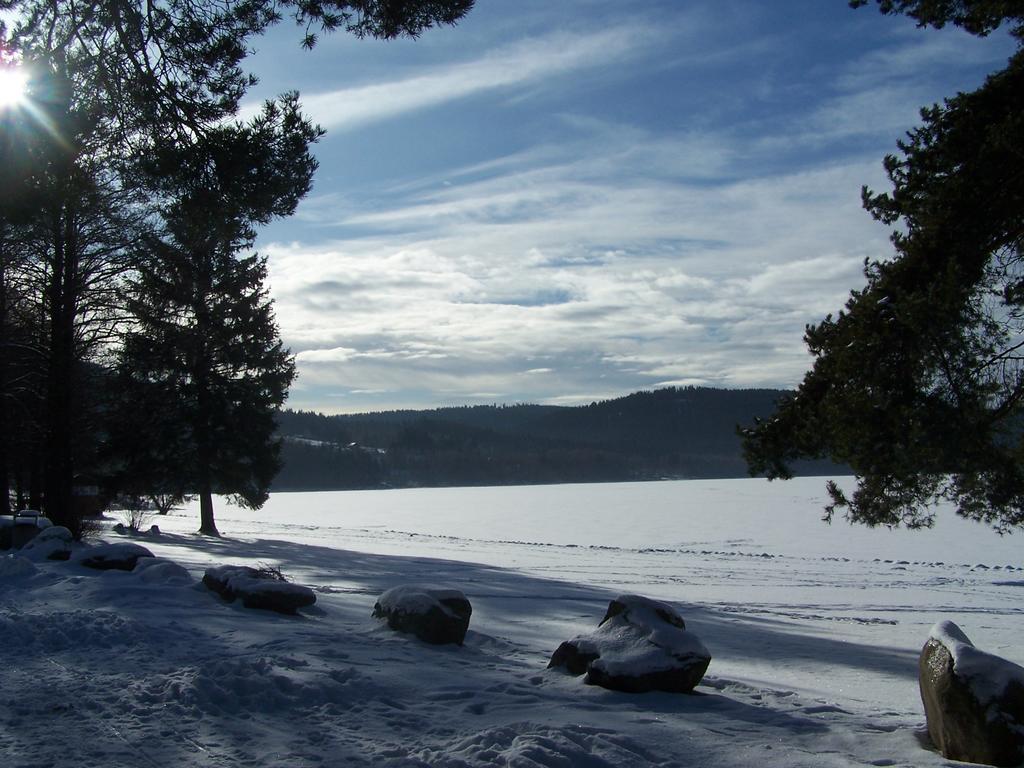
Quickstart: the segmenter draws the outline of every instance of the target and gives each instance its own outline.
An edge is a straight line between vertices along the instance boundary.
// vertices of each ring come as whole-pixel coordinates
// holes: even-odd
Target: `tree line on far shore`
[[[282,441],[282,470],[271,486],[276,490],[324,490],[426,486],[489,485],[658,480],[665,479],[745,477],[748,473],[736,427],[767,415],[788,391],[767,389],[729,390],[697,387],[669,388],[642,392],[577,407],[534,405],[487,405],[332,416],[285,410],[277,416]],[[800,474],[837,474],[845,470],[828,461],[808,461],[796,465]]]

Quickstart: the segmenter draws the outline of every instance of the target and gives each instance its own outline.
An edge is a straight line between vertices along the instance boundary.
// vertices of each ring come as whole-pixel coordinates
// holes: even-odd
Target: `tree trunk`
[[[9,349],[7,336],[8,310],[7,304],[6,253],[0,251],[0,515],[10,515],[10,477],[8,455],[8,447],[11,441],[11,432],[8,420],[8,398],[11,394],[8,390]]]
[[[208,273],[204,271],[194,306],[196,315],[197,345],[191,371],[195,387],[196,407],[193,427],[198,463],[201,523],[199,534],[220,536],[214,521],[211,468],[214,449],[212,443],[210,411],[211,407],[208,381],[211,367],[206,336],[210,325],[207,302],[210,291]]]
[[[54,523],[68,527],[77,536],[80,532],[80,521],[73,506],[72,490],[74,479],[72,437],[76,421],[73,407],[75,363],[76,358],[74,332],[76,304],[75,289],[77,266],[76,240],[72,213],[69,205],[61,205],[54,219],[53,261],[49,289],[49,366],[47,386],[44,489],[45,512]]]
[[[0,515],[11,515],[10,502],[10,478],[7,445],[10,433],[7,417],[6,396],[0,391],[0,437],[0,476]]]
[[[29,467],[28,490],[28,508],[36,510],[41,510],[42,506],[43,490],[41,462],[41,457],[38,451],[34,450],[31,458]],[[25,508],[23,504],[20,508]]]
[[[209,483],[205,483],[203,488],[200,491],[200,505],[201,525],[199,531],[200,534],[213,536],[220,536],[219,532],[216,527],[214,519],[212,492]]]

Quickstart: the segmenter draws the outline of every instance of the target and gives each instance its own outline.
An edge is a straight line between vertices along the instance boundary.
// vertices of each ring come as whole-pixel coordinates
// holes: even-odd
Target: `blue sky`
[[[456,28],[428,31],[418,41],[361,41],[341,33],[324,37],[312,53],[299,50],[300,31],[285,23],[260,40],[249,64],[262,80],[247,103],[291,89],[299,89],[307,113],[328,131],[315,151],[321,164],[313,190],[293,217],[264,229],[257,247],[269,257],[271,287],[284,340],[296,355],[299,373],[288,405],[330,413],[495,402],[582,403],[660,386],[694,384],[725,387],[796,386],[810,362],[801,339],[805,325],[841,308],[850,289],[861,286],[863,260],[889,254],[888,232],[860,208],[860,187],[888,188],[880,160],[917,121],[919,107],[980,84],[1013,50],[1006,34],[979,40],[956,30],[919,30],[907,19],[881,16],[871,7],[852,12],[843,0],[672,0],[629,3],[594,0],[482,0]]]

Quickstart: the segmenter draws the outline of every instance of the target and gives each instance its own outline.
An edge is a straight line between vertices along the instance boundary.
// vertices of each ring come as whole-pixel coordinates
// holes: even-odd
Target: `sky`
[[[863,260],[890,257],[889,231],[861,209],[861,188],[889,189],[881,160],[918,121],[920,107],[976,86],[1005,63],[1014,46],[1006,33],[979,40],[956,29],[919,29],[907,18],[882,16],[873,8],[850,10],[844,0],[648,0],[642,3],[601,0],[481,0],[456,27],[426,31],[418,40],[372,41],[340,33],[324,36],[312,52],[300,50],[301,30],[285,22],[257,41],[248,65],[260,78],[243,109],[288,90],[300,90],[304,111],[328,132],[314,150],[320,164],[312,190],[293,216],[265,227],[256,245],[269,260],[269,286],[284,341],[296,356],[298,373],[287,406],[330,413],[518,402],[574,405],[664,386],[795,387],[812,362],[803,344],[804,327],[841,308],[851,290],[863,286]]]

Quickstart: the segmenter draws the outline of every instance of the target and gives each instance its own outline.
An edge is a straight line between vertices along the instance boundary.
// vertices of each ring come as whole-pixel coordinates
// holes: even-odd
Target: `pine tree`
[[[30,503],[40,503],[53,520],[79,534],[81,515],[72,493],[77,473],[87,467],[95,425],[86,364],[111,342],[116,319],[119,276],[126,270],[123,255],[137,223],[137,199],[101,160],[103,137],[90,127],[93,102],[75,97],[72,74],[58,62],[39,59],[33,61],[32,110],[8,109],[3,118],[4,135],[0,149],[0,273],[6,292],[2,323],[5,358],[0,365],[0,388],[5,400],[0,421],[17,416],[20,444],[16,455],[18,486],[31,485]]]
[[[194,490],[201,497],[201,533],[216,534],[211,494],[230,494],[249,507],[259,507],[266,499],[270,483],[279,468],[274,413],[283,403],[295,372],[292,358],[281,342],[265,287],[266,260],[258,255],[238,256],[237,243],[217,232],[215,216],[188,206],[182,211],[189,219],[170,222],[171,242],[154,243],[153,257],[136,284],[138,325],[126,338],[121,359],[122,374],[130,377],[129,392],[139,398],[134,405],[145,404],[148,423],[131,418],[126,425],[149,427],[136,435],[150,446],[133,456],[145,460],[134,468],[154,483],[150,489]]]
[[[270,482],[279,468],[274,413],[283,403],[295,372],[292,357],[282,345],[265,285],[266,258],[248,252],[254,241],[256,224],[290,214],[309,187],[316,164],[308,149],[321,133],[299,114],[295,94],[271,104],[249,126],[223,126],[184,152],[174,152],[154,160],[155,169],[161,170],[168,199],[163,211],[165,232],[145,238],[144,268],[135,282],[131,303],[136,325],[125,338],[119,366],[127,397],[145,403],[153,441],[144,454],[154,473],[155,490],[193,491],[200,496],[202,533],[217,535],[211,495],[230,494],[243,504],[256,508],[266,500]]]
[[[782,402],[775,416],[745,432],[745,450],[751,470],[773,477],[789,477],[789,462],[798,457],[829,457],[854,468],[859,486],[849,497],[832,482],[826,520],[840,508],[851,521],[874,525],[926,527],[933,523],[935,503],[952,500],[961,516],[990,524],[1002,533],[1024,525],[1024,172],[1024,50],[1018,50],[1004,70],[990,76],[982,87],[922,111],[923,124],[900,143],[900,155],[886,157],[885,166],[894,187],[891,195],[864,191],[864,205],[880,222],[902,225],[892,236],[896,256],[890,260],[866,264],[867,287],[852,294],[843,311],[807,328],[805,339],[816,361],[794,397]],[[878,0],[883,13],[904,12],[931,26],[955,23],[978,35],[988,34],[1006,20],[1014,25],[1013,34],[1024,43],[1024,16],[1019,3],[922,0]]]

